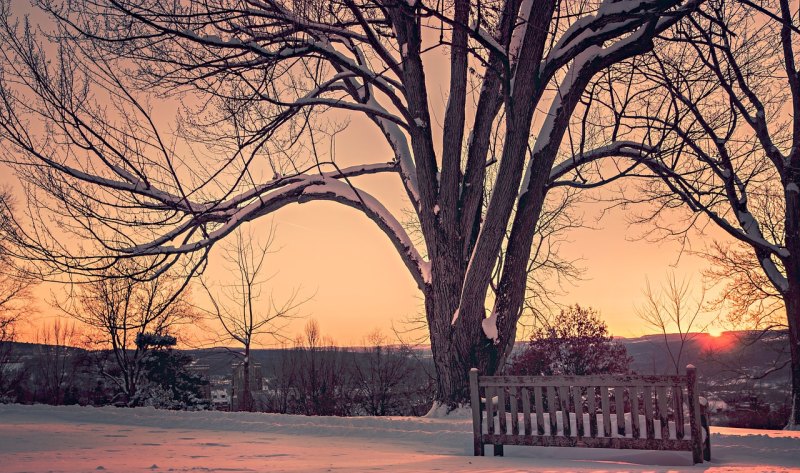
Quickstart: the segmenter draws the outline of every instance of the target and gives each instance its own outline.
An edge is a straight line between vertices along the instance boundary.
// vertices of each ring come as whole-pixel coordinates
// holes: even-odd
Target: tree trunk
[[[249,345],[245,345],[245,356],[242,364],[243,374],[242,392],[240,393],[239,406],[239,411],[252,411],[252,398],[250,378],[250,349]]]
[[[455,408],[469,397],[465,394],[468,369],[459,355],[459,351],[456,345],[456,333],[451,323],[455,311],[459,304],[460,290],[463,279],[463,272],[455,270],[452,259],[448,262],[443,258],[434,262],[431,285],[425,295],[425,303],[426,317],[429,328],[431,348],[437,380],[435,401],[440,405],[446,405],[449,411]],[[439,251],[447,249],[440,247]]]
[[[797,429],[800,424],[800,287],[796,288],[791,288],[786,295],[785,302],[789,332],[789,337],[791,360],[791,377],[792,381],[791,400],[791,413],[788,422],[787,428],[792,430]],[[791,286],[800,286],[800,282],[796,282]]]
[[[469,404],[469,393],[468,374],[471,367],[476,367],[482,375],[494,375],[500,366],[496,346],[481,333],[475,334],[471,337],[457,335],[449,329],[447,335],[443,336],[432,332],[431,346],[437,380],[437,390],[435,398],[436,406],[446,406],[449,411],[461,406]],[[468,352],[472,355],[468,357],[461,356],[462,352]]]
[[[466,324],[459,314],[459,324],[453,324],[454,314],[459,305],[466,268],[459,263],[460,242],[451,241],[447,249],[448,257],[442,257],[435,261],[431,286],[425,295],[426,316],[430,329],[431,347],[437,379],[436,406],[446,406],[448,411],[469,403],[468,373],[471,368],[477,367],[482,375],[494,375],[497,369],[496,347],[485,335],[480,324]],[[464,301],[460,311],[478,311],[485,317],[485,300]],[[473,318],[464,313],[464,320]]]
[[[785,247],[789,252],[789,256],[783,259],[786,275],[787,289],[783,294],[788,326],[791,361],[791,376],[792,380],[791,401],[791,413],[787,428],[796,430],[800,425],[800,194],[797,190],[800,183],[800,157],[796,151],[792,158],[790,171],[784,180],[785,194]]]
[[[496,363],[497,357],[492,354],[496,352],[491,341],[482,335],[473,337],[457,336],[453,330],[448,329],[444,334],[437,332],[431,332],[431,347],[437,379],[437,390],[435,398],[436,405],[447,406],[448,411],[469,404],[469,395],[468,374],[471,367],[477,367],[482,375],[494,375],[497,369]],[[460,353],[471,352],[473,356],[464,358]],[[470,342],[469,339],[483,338],[479,343]]]

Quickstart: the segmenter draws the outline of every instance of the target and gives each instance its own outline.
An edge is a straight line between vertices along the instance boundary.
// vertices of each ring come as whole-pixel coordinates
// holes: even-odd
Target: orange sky
[[[422,300],[412,279],[386,237],[375,225],[356,210],[332,202],[313,202],[285,207],[273,216],[277,231],[275,247],[281,250],[269,257],[269,266],[279,274],[269,284],[278,301],[299,287],[301,296],[314,296],[299,310],[306,317],[292,321],[285,333],[290,336],[300,332],[309,318],[317,319],[324,334],[344,345],[361,343],[367,334],[378,329],[390,335],[393,326],[402,330],[404,320],[422,314]],[[628,230],[623,212],[615,211],[599,222],[594,222],[602,206],[585,204],[580,207],[586,223],[599,229],[576,229],[566,236],[571,241],[562,246],[562,254],[566,259],[582,258],[580,265],[586,269],[585,280],[567,288],[569,294],[558,299],[565,304],[578,303],[599,309],[614,336],[637,336],[647,332],[634,314],[634,306],[642,302],[642,291],[647,277],[655,287],[661,284],[674,264],[679,263],[674,270],[679,277],[691,277],[698,288],[701,284],[700,270],[706,265],[702,259],[684,254],[678,262],[679,247],[674,241],[657,244],[634,240],[640,230]],[[375,126],[360,117],[349,115],[349,128],[336,139],[336,157],[340,166],[366,162],[385,162],[391,160],[389,148]],[[396,175],[358,177],[357,183],[377,197],[399,218],[406,202],[403,190]],[[434,122],[441,121],[441,111],[446,101],[447,61],[435,58],[436,50],[425,63]],[[42,302],[41,313],[32,319],[25,338],[31,340],[36,328],[54,313]],[[211,274],[215,279],[222,276],[212,255]],[[267,217],[256,226],[265,232],[271,218]],[[38,292],[43,300],[51,288],[41,287]],[[538,113],[533,130],[544,114]]]
[[[393,328],[403,329],[405,320],[422,314],[422,299],[411,277],[387,238],[373,223],[357,211],[333,202],[311,202],[305,204],[287,206],[272,216],[277,231],[273,248],[280,250],[268,257],[268,274],[278,272],[266,288],[279,302],[295,289],[300,289],[300,298],[312,296],[299,310],[301,318],[291,321],[284,334],[291,337],[300,332],[309,318],[317,319],[324,333],[343,345],[359,345],[369,333],[377,329],[390,336]],[[623,211],[614,211],[599,222],[593,223],[601,207],[598,203],[579,206],[586,223],[596,227],[570,231],[561,253],[566,259],[582,258],[581,266],[586,269],[583,280],[566,289],[567,294],[557,299],[565,304],[579,303],[590,306],[600,311],[612,334],[619,336],[638,336],[650,331],[636,318],[634,308],[643,302],[642,291],[647,277],[655,287],[664,282],[670,270],[680,277],[691,277],[698,293],[702,281],[700,272],[707,263],[698,257],[684,254],[679,258],[679,245],[674,242],[651,243],[635,239],[641,230],[628,229]],[[400,196],[402,191],[395,176],[370,176],[364,187],[376,194]],[[42,311],[33,320],[34,327],[46,322],[54,312],[41,303]],[[212,254],[211,278],[225,278],[219,267],[220,261]],[[270,216],[255,226],[255,231],[268,232]],[[38,292],[44,299],[51,289],[43,286]],[[29,327],[27,339],[32,342],[33,327]],[[262,344],[274,344],[270,338],[264,338]],[[199,300],[201,291],[194,291]]]

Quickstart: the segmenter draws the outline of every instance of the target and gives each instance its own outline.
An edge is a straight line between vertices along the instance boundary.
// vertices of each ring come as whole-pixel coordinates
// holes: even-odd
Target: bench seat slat
[[[532,435],[531,415],[530,404],[530,391],[526,388],[522,388],[521,391],[523,414],[524,433],[528,436]]]
[[[675,385],[673,388],[673,409],[676,431],[676,439],[684,439],[684,426],[683,403],[683,388],[679,385]]]
[[[669,431],[668,422],[669,418],[668,413],[667,390],[666,387],[656,387],[657,396],[658,416],[661,426],[661,440],[669,439]]]
[[[622,387],[614,387],[615,406],[617,425],[617,435],[620,437],[625,437],[627,432],[626,429],[624,402],[624,393],[625,389]]]
[[[581,387],[577,386],[572,387],[573,395],[573,400],[576,423],[576,432],[573,433],[578,437],[584,437],[584,428],[583,405]]]
[[[537,420],[537,435],[544,435],[544,418],[543,401],[542,397],[543,395],[541,386],[535,386],[534,389],[535,405]]]
[[[580,447],[601,448],[634,449],[651,450],[691,451],[692,447],[690,440],[678,440],[672,439],[664,441],[657,439],[639,439],[612,437],[584,438],[556,436],[546,436],[500,435],[496,434],[492,435],[483,434],[482,441],[487,444],[495,444],[540,446]]]
[[[495,430],[494,411],[494,394],[495,388],[488,386],[485,389],[485,396],[486,414],[486,418],[487,432],[490,434],[494,434]]]
[[[603,425],[603,429],[604,437],[611,437],[610,406],[609,392],[609,388],[605,386],[600,386],[600,394],[602,410]]]
[[[497,391],[498,402],[497,403],[497,414],[499,421],[499,434],[508,434],[507,427],[505,404],[505,389],[501,387]]]
[[[511,419],[511,433],[514,435],[520,435],[519,425],[518,412],[518,407],[519,399],[517,394],[518,390],[516,387],[510,387],[509,390],[509,400]]]
[[[655,439],[655,435],[653,411],[653,403],[652,388],[649,386],[645,386],[643,389],[643,401],[645,414],[646,434],[646,438],[651,439]]]
[[[571,436],[570,414],[570,402],[569,387],[565,386],[560,386],[558,395],[562,421],[563,431],[563,435],[567,437]]]
[[[547,386],[547,400],[549,416],[550,432],[550,436],[557,436],[557,421],[556,417],[557,403],[554,386]]]
[[[596,402],[597,391],[595,387],[587,387],[587,405],[589,414],[590,428],[590,437],[598,437],[597,409]]]
[[[637,387],[630,387],[629,392],[630,409],[632,432],[632,438],[639,438],[642,436],[640,434],[641,430],[639,412],[639,392],[641,390]]]

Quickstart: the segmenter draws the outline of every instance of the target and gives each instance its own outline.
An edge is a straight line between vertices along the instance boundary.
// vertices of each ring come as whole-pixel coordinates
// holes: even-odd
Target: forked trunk
[[[477,367],[482,375],[494,375],[499,368],[496,346],[480,332],[468,337],[467,334],[458,334],[449,328],[443,332],[431,331],[431,347],[437,380],[437,389],[434,401],[439,405],[446,406],[448,411],[469,404],[469,392],[468,375],[470,368]],[[425,305],[429,305],[428,300],[434,297],[428,297]],[[472,354],[464,357],[464,352]]]
[[[430,329],[432,355],[437,379],[437,388],[435,399],[437,405],[446,406],[448,411],[469,403],[468,373],[471,368],[478,368],[482,375],[494,375],[499,367],[496,346],[485,335],[480,325],[455,327],[452,323],[455,310],[459,305],[460,289],[463,282],[463,271],[460,275],[458,270],[448,271],[435,271],[432,285],[425,297],[426,315]],[[474,301],[461,309],[465,311],[478,311],[484,313],[484,300]]]

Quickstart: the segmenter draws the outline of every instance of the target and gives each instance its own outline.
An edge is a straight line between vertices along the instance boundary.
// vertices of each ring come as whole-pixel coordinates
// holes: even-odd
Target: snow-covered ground
[[[160,411],[148,408],[133,409],[0,405],[0,472],[86,472],[90,471],[131,472],[143,471],[258,472],[456,471],[463,472],[630,471],[643,472],[658,471],[769,472],[800,471],[800,432],[762,431],[714,427],[712,431],[712,463],[692,467],[689,452],[653,452],[571,448],[505,447],[506,457],[499,458],[489,456],[478,458],[471,455],[471,423],[469,419],[385,418],[340,418],[238,413]]]

